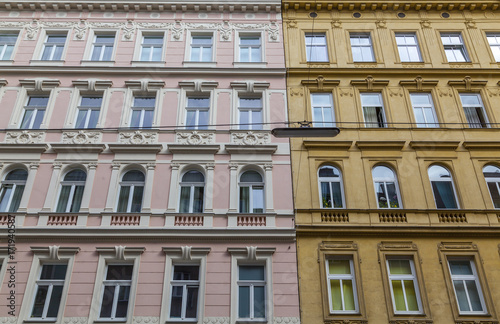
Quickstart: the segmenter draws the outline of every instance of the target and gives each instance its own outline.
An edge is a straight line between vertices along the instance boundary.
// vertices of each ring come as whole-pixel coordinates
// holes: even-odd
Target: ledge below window
[[[236,68],[266,68],[268,63],[266,62],[233,62],[233,66]]]

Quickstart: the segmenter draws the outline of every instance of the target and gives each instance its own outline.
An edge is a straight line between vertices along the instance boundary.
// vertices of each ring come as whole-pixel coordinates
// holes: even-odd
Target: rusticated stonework
[[[6,135],[6,143],[26,144],[41,143],[43,139],[44,132],[36,132],[24,130],[25,131],[11,132],[7,132]]]
[[[213,144],[214,142],[215,133],[213,132],[192,131],[190,132],[180,132],[176,134],[176,141],[178,144],[193,145],[209,144]]]
[[[102,132],[98,132],[79,130],[81,131],[67,132],[63,132],[62,137],[63,143],[68,144],[95,144],[100,142],[102,136]]]
[[[119,142],[123,144],[151,144],[156,143],[157,137],[157,132],[155,132],[136,130],[138,131],[124,131],[119,133]]]
[[[270,136],[268,132],[263,133],[261,132],[257,132],[249,131],[247,132],[238,132],[232,133],[232,138],[231,140],[233,144],[246,145],[259,145],[266,144],[270,143]]]

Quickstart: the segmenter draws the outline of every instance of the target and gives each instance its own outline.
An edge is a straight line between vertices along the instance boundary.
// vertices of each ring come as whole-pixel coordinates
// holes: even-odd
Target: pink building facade
[[[0,240],[0,322],[5,323],[228,323],[299,323],[296,257],[289,147],[288,140],[271,137],[270,130],[286,121],[286,94],[280,2],[190,2],[186,4],[165,1],[123,2],[7,2],[0,5],[0,222],[3,234]]]

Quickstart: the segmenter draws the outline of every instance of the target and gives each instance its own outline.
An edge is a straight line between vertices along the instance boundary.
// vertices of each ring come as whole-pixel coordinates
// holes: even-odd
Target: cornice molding
[[[101,153],[106,147],[106,145],[102,144],[51,144],[51,147],[54,152],[59,153]]]
[[[471,150],[481,150],[496,151],[500,150],[500,142],[496,141],[487,141],[489,142],[481,141],[464,141],[463,145],[466,149]]]
[[[315,1],[312,5],[310,1],[299,0],[297,1],[285,1],[283,4],[284,10],[330,10],[386,10],[390,11],[397,10],[402,10],[406,11],[411,10],[421,10],[430,11],[435,10],[439,11],[444,10],[448,11],[455,10],[479,10],[483,11],[488,10],[497,10],[500,5],[497,1],[486,1],[463,1],[459,2],[453,1],[418,1],[410,2],[396,1],[392,2],[382,1],[367,1],[357,0],[346,2],[329,1],[323,0]]]
[[[277,145],[225,145],[225,150],[231,154],[273,154],[277,149]]]
[[[458,147],[460,143],[460,141],[443,141],[439,142],[439,141],[435,142],[429,141],[410,141],[409,146],[415,150],[425,150],[429,151],[440,150],[450,150],[455,151]]]
[[[40,154],[46,151],[49,147],[47,144],[9,144],[1,143],[0,146],[0,153],[40,153]]]
[[[424,80],[421,76],[417,76],[414,80],[402,80],[398,83],[402,86],[404,86],[408,87],[413,86],[415,87],[417,91],[422,91],[425,89],[429,89],[437,85],[439,81],[440,80]]]
[[[55,79],[40,79],[36,78],[38,79],[30,79],[20,80],[19,82],[22,86],[28,90],[35,91],[49,91],[54,88],[60,85],[60,81]]]
[[[318,141],[304,140],[303,143],[304,147],[310,150],[311,149],[332,150],[339,150],[344,151],[350,149],[352,145],[353,141]]]
[[[142,154],[153,153],[155,154],[160,152],[163,147],[161,144],[141,144],[137,145],[131,144],[109,144],[108,146],[110,150],[114,153],[127,153]]]
[[[467,76],[462,80],[450,80],[447,85],[458,87],[462,87],[466,89],[464,90],[470,91],[473,89],[471,88],[482,87],[484,86],[489,82],[485,80],[472,80],[471,76]]]
[[[366,79],[362,80],[352,80],[350,83],[351,85],[359,87],[363,87],[370,91],[375,89],[375,88],[379,89],[388,85],[389,84],[389,80],[376,80],[370,75],[368,75]]]
[[[406,142],[404,141],[358,141],[357,140],[356,145],[360,150],[381,150],[379,149],[386,150],[402,150]]]
[[[324,90],[325,89],[333,89],[334,86],[338,86],[340,84],[340,80],[326,80],[323,75],[318,75],[318,77],[314,80],[303,80],[302,79],[301,84],[310,88],[315,88],[320,91]]]
[[[103,91],[112,86],[113,82],[110,80],[104,80],[90,79],[88,80],[76,80],[72,81],[73,85],[74,86],[78,88],[82,91],[95,92]]]
[[[199,145],[194,145],[174,144],[169,144],[168,149],[171,153],[178,154],[184,153],[185,154],[213,154],[217,153],[220,149],[220,145],[207,145],[203,144]]]

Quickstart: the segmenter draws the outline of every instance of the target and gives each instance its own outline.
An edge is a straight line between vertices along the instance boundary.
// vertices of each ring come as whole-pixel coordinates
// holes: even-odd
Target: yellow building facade
[[[311,121],[314,127],[339,127],[341,132],[336,138],[303,138],[291,140],[294,195],[295,199],[301,319],[303,324],[372,323],[377,324],[428,323],[451,324],[498,323],[500,308],[500,43],[499,2],[447,2],[427,1],[397,2],[357,1],[353,2],[299,1],[283,1],[283,9],[289,114],[290,122]]]

